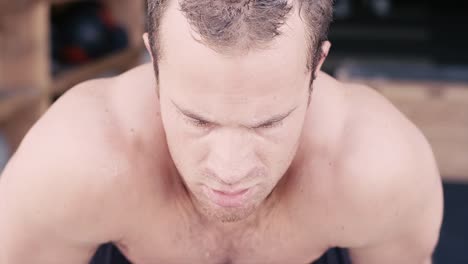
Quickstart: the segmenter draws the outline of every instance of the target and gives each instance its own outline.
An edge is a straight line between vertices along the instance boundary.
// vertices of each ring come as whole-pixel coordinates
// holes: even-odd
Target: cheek
[[[161,116],[164,128],[168,142],[172,145],[183,145],[187,139],[183,125],[180,119],[180,114],[177,113],[165,100],[161,100]]]
[[[300,143],[300,139],[302,128],[302,122],[298,122],[294,124],[290,123],[282,129],[275,134],[274,140],[266,141],[264,142],[259,150],[259,155],[264,162],[268,167],[268,168],[274,175],[278,175],[284,172],[289,166],[296,153],[298,146]]]
[[[177,139],[181,139],[181,131],[178,127],[176,117],[173,113],[169,112],[165,112],[161,111],[161,115],[163,123],[164,130],[166,135],[166,137],[168,144],[172,151],[175,150],[174,147],[179,146],[184,143]]]
[[[193,171],[200,163],[206,150],[199,140],[197,140],[187,132],[186,125],[180,119],[177,113],[172,112],[170,110],[161,114],[163,121],[167,142],[173,161],[181,172],[185,174],[186,171]]]
[[[281,127],[267,135],[265,137],[268,141],[265,143],[272,145],[276,149],[274,152],[275,155],[278,155],[279,151],[285,154],[295,148],[300,138],[303,126],[303,122],[301,118],[296,118],[289,120]]]
[[[265,167],[268,172],[267,174],[274,178],[273,181],[278,177],[280,177],[289,166],[293,156],[294,156],[297,144],[294,141],[293,143],[291,138],[285,138],[285,140],[280,143],[268,143],[258,149],[257,155]]]
[[[177,118],[176,114],[167,107],[161,102],[161,116],[165,134],[168,147],[172,158],[174,162],[179,169],[186,163],[184,156],[186,152],[184,149],[184,138],[179,127]]]

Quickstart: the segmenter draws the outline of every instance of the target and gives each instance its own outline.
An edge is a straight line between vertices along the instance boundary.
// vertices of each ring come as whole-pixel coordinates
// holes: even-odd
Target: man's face
[[[272,42],[269,48],[262,50],[256,50],[242,55],[228,56],[217,53],[208,47],[194,40],[196,36],[183,16],[174,8],[170,8],[167,12],[162,28],[164,58],[159,63],[159,81],[161,113],[170,152],[174,162],[196,205],[208,216],[223,221],[235,221],[243,219],[252,213],[272,191],[289,167],[297,150],[308,105],[310,73],[306,72],[306,45],[302,22],[297,18],[290,18],[284,30],[284,34]]]

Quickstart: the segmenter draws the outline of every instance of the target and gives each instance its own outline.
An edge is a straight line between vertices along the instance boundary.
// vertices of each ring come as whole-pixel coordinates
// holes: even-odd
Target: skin
[[[189,26],[178,11],[170,7],[163,23],[164,55],[160,63],[160,78],[158,87],[151,65],[144,65],[117,77],[86,82],[74,88],[59,100],[30,131],[3,173],[0,182],[0,264],[87,263],[100,243],[114,242],[133,263],[308,263],[318,258],[331,246],[348,247],[354,264],[383,263],[428,264],[438,239],[442,216],[442,190],[440,177],[429,145],[419,130],[378,93],[361,85],[342,83],[319,71],[325,55],[316,71],[317,77],[309,102],[310,72],[305,69],[304,27],[297,17],[291,16],[283,35],[274,41],[269,49],[228,56],[219,54],[193,39]],[[235,207],[221,207],[210,198],[209,189],[228,191],[250,188],[249,198]],[[328,53],[329,43],[323,43],[323,55]]]

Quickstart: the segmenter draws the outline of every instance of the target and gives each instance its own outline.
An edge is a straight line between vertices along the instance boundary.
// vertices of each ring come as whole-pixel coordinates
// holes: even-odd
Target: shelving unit
[[[79,0],[30,0],[26,5],[24,1],[4,1],[1,5],[7,12],[0,12],[0,130],[10,146],[10,152],[14,152],[24,136],[30,128],[40,117],[50,105],[51,98],[62,94],[68,89],[81,82],[102,74],[108,71],[121,72],[131,68],[138,63],[143,44],[141,39],[144,29],[144,0],[100,0],[108,7],[119,24],[125,28],[129,37],[129,48],[82,66],[76,67],[62,73],[55,77],[51,76],[51,64],[49,54],[50,45],[49,40],[49,14],[51,6]]]

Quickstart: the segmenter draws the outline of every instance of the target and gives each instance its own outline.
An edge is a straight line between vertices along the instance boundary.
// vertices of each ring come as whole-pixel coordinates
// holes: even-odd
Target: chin
[[[250,206],[252,207],[244,208],[233,208],[225,209],[227,208],[215,209],[211,209],[210,212],[206,212],[212,219],[223,223],[232,223],[241,221],[247,218],[251,215],[256,211],[256,207]]]
[[[207,217],[212,220],[224,223],[233,223],[241,221],[247,218],[251,215],[257,210],[258,206],[253,204],[242,207],[230,208],[225,208],[213,205],[205,205],[201,208],[202,213]]]

